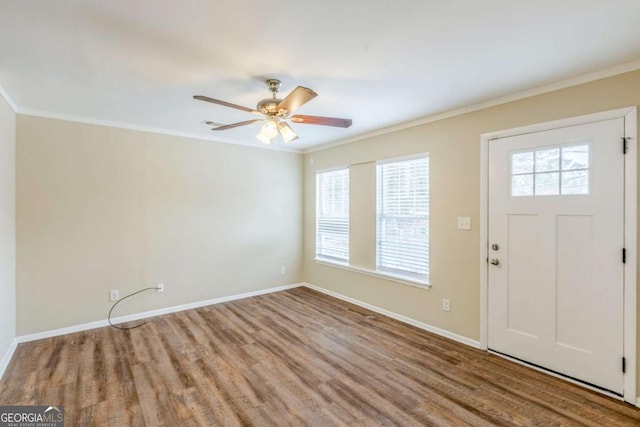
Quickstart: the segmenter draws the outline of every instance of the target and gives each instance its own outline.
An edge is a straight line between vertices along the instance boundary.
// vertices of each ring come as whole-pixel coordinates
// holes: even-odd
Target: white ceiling
[[[263,81],[267,78],[282,79],[282,97],[299,84],[313,89],[320,95],[295,113],[350,118],[354,125],[348,129],[299,124],[293,125],[300,137],[292,146],[303,150],[368,133],[375,130],[640,59],[640,0],[451,0],[285,0],[273,1],[251,0],[132,0],[0,0],[0,84],[21,112],[109,122],[131,127],[144,127],[224,141],[260,145],[255,139],[260,124],[214,133],[200,123],[204,118],[227,124],[254,118],[251,114],[191,99],[195,93],[254,108],[257,101],[270,95]]]

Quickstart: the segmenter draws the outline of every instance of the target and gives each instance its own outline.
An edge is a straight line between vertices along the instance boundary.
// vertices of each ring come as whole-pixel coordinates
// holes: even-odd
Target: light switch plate
[[[458,217],[458,229],[461,230],[470,230],[471,228],[471,218],[469,217]]]

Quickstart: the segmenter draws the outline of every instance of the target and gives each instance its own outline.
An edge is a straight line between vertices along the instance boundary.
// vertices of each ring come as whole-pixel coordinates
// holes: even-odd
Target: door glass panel
[[[579,195],[589,194],[589,181],[590,143],[583,143],[514,152],[510,153],[511,167],[511,197],[534,196]]]
[[[533,178],[533,174],[525,174],[523,175],[512,175],[512,185],[511,190],[512,196],[530,196],[534,194]]]
[[[560,152],[559,148],[554,148],[552,149],[536,150],[535,155],[535,172],[541,172],[558,171],[559,169]]]
[[[514,153],[512,156],[512,174],[532,173],[534,166],[534,161],[533,152],[526,152],[522,153]]]
[[[551,172],[549,173],[540,173],[535,175],[535,195],[559,195],[559,172]]]
[[[562,183],[561,183],[563,195],[580,194],[589,194],[589,181],[588,170],[580,170],[576,171],[572,171],[562,172]]]
[[[577,146],[562,147],[562,170],[588,169],[589,165],[589,145],[575,145]]]

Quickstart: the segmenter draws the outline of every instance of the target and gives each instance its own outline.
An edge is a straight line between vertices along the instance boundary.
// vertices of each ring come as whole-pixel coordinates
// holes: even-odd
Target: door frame
[[[623,323],[624,333],[623,344],[626,363],[626,372],[624,376],[624,401],[640,407],[640,397],[636,397],[637,342],[637,220],[637,149],[637,106],[618,109],[508,129],[481,134],[480,218],[480,348],[488,351],[488,265],[487,261],[489,252],[488,231],[488,206],[489,183],[488,177],[489,161],[489,142],[495,139],[603,121],[620,118],[624,118],[625,135],[628,139],[628,149],[625,157],[624,220],[624,244],[628,255],[624,267],[624,319]],[[583,382],[571,381],[583,386]]]

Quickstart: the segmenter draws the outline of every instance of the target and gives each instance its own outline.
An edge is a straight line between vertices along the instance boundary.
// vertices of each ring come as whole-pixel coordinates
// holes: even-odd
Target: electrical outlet
[[[111,290],[110,293],[110,300],[111,302],[115,302],[115,301],[119,300],[119,290]]]
[[[281,266],[280,270],[280,274],[283,275],[285,275],[287,270],[286,266]]]
[[[446,298],[443,298],[442,301],[442,310],[448,312],[450,312],[451,311],[450,306],[450,300]]]
[[[165,292],[165,288],[163,283],[158,283],[157,286],[157,293],[163,293]]]

